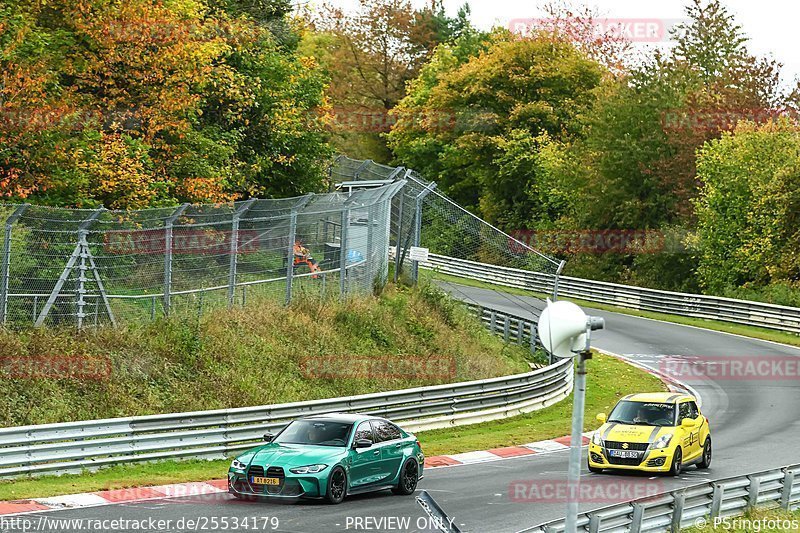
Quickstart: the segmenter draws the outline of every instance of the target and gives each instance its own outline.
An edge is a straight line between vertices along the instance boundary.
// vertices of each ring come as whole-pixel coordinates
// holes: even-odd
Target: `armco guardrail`
[[[626,308],[700,318],[761,327],[800,334],[800,308],[711,296],[664,291],[564,276],[559,276],[557,290],[559,295]],[[553,275],[465,260],[430,253],[429,260],[419,266],[450,275],[548,294],[554,285]]]
[[[572,364],[568,359],[532,372],[504,377],[332,399],[233,409],[145,416],[6,428],[0,429],[0,477],[71,472],[118,464],[165,459],[196,458],[225,458],[257,444],[265,432],[277,430],[296,417],[333,412],[365,412],[387,417],[414,431],[439,428],[502,418],[546,407],[568,396],[572,388]],[[493,332],[501,332],[510,341],[529,341],[532,325],[517,317],[489,310],[476,309],[486,318]]]
[[[652,497],[602,508],[578,515],[578,530],[593,533],[625,531],[642,533],[668,532],[677,533],[683,528],[710,523],[716,518],[722,519],[743,514],[747,509],[758,506],[770,506],[790,510],[800,509],[800,464],[691,486]],[[524,531],[528,533],[561,533],[565,530],[564,519],[546,523]]]

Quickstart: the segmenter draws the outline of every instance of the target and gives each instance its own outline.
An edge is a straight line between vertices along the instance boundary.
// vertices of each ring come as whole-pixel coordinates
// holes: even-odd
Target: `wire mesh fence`
[[[411,259],[413,248],[426,248],[432,253],[450,257],[521,269],[553,275],[553,285],[546,289],[557,298],[557,279],[563,267],[563,262],[541,253],[497,228],[461,207],[436,188],[436,183],[425,180],[416,171],[338,156],[331,169],[331,179],[345,183],[349,181],[367,183],[401,177],[408,182],[401,192],[396,195],[392,204],[391,229],[392,256],[395,277],[406,275],[415,282],[419,275],[419,263]],[[544,306],[543,300],[532,309],[530,303],[523,304],[519,299],[518,304],[531,309],[537,316]],[[505,298],[514,299],[513,295],[503,294]],[[451,286],[450,290],[457,290],[457,286]]]
[[[249,200],[221,205],[196,205],[128,211],[72,209],[27,205],[0,204],[0,216],[5,222],[0,265],[0,321],[10,327],[29,325],[85,326],[155,318],[185,309],[200,312],[211,305],[240,305],[255,294],[289,301],[298,294],[343,296],[371,291],[387,281],[391,200],[406,184],[401,179],[375,187],[294,198]]]

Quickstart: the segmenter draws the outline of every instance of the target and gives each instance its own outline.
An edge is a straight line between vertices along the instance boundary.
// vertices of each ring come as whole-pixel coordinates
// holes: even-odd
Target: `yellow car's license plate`
[[[268,477],[251,477],[251,484],[264,485],[280,485],[280,478]]]

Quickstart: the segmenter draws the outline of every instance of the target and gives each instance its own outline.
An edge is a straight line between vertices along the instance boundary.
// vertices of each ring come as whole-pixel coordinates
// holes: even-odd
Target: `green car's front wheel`
[[[347,479],[346,474],[343,468],[338,466],[333,469],[328,477],[328,482],[326,494],[326,500],[332,504],[338,504],[342,502],[346,494]]]
[[[416,489],[419,477],[419,470],[417,462],[413,459],[409,459],[404,465],[401,471],[397,488],[392,489],[395,494],[404,495],[409,495],[414,493]]]

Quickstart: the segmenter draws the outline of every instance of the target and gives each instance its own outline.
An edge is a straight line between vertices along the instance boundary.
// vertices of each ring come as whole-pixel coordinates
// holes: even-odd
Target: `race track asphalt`
[[[257,519],[258,528],[239,529],[235,531],[276,531],[296,533],[333,533],[341,531],[407,532],[432,532],[437,530],[425,523],[427,517],[412,497],[402,497],[386,492],[349,498],[342,504],[334,507],[317,502],[283,503],[240,502],[224,494],[160,500],[129,504],[56,511],[24,516],[48,522],[39,531],[77,531],[66,523],[55,524],[54,520],[83,519],[171,520],[170,524],[146,531],[234,531],[222,527],[221,518]],[[641,474],[601,474],[602,482],[645,483],[665,489],[793,464],[800,463],[800,416],[800,383],[792,379],[705,379],[689,382],[702,397],[704,414],[709,418],[714,442],[713,466],[704,472],[689,466],[679,478],[653,477]],[[568,452],[562,451],[492,462],[428,470],[418,489],[426,489],[465,532],[498,533],[518,531],[565,515],[563,503],[515,502],[509,495],[512,482],[557,482],[566,478]],[[656,370],[665,356],[693,357],[697,356],[764,357],[800,357],[800,349],[708,330],[590,309],[587,313],[605,317],[606,329],[594,333],[592,346],[615,353]],[[443,283],[444,288],[460,298],[518,314],[539,315],[541,300],[481,289]],[[178,520],[200,518],[207,527],[188,528]],[[606,506],[609,502],[584,504],[584,509]],[[277,517],[279,525],[275,530],[265,518]],[[599,478],[583,468],[586,479]],[[213,529],[213,517],[221,522]],[[11,527],[7,531],[22,531]]]

